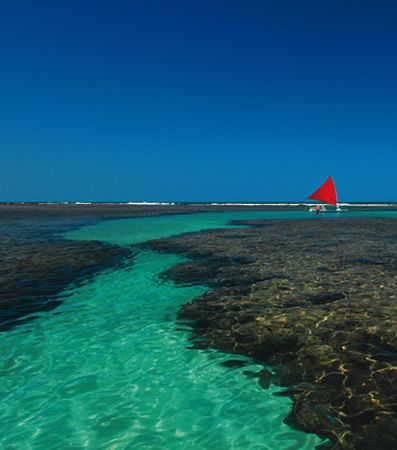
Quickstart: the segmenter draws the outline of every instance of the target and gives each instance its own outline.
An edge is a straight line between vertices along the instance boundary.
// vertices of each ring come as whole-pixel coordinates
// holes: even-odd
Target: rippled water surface
[[[279,388],[262,389],[255,378],[246,377],[243,371],[259,371],[262,367],[247,361],[246,367],[230,368],[221,365],[231,357],[220,353],[189,349],[189,331],[174,323],[179,306],[205,291],[205,287],[181,287],[159,280],[159,274],[181,260],[178,256],[139,251],[130,265],[101,273],[83,285],[71,290],[71,295],[54,311],[40,313],[37,319],[0,335],[1,358],[0,449],[40,449],[79,448],[106,449],[267,449],[272,450],[313,449],[320,441],[317,437],[292,430],[282,423],[291,406],[290,399],[271,395]],[[282,213],[249,212],[200,214],[109,221],[68,233],[70,239],[92,239],[127,245],[182,232],[224,226],[230,219],[307,217],[307,213]],[[389,216],[397,213],[383,213]]]

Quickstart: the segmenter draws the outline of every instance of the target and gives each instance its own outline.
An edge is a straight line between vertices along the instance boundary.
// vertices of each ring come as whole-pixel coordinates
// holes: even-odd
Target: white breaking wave
[[[305,206],[310,204],[300,203],[210,203],[210,205],[219,206]]]
[[[129,202],[126,204],[133,205],[175,205],[175,203],[171,202]]]
[[[82,205],[90,205],[94,204],[103,205],[140,205],[144,206],[169,205],[173,205],[180,204],[181,206],[186,205],[192,205],[203,206],[207,205],[212,206],[241,206],[246,207],[259,206],[273,207],[271,206],[289,207],[312,207],[321,203],[295,202],[263,202],[261,203],[247,202],[182,202],[178,203],[174,202],[97,202],[75,202],[67,201],[59,202],[53,201],[51,202],[37,202],[38,205],[58,205],[62,204],[65,205],[69,204]],[[353,207],[397,207],[397,202],[387,203],[360,203],[338,202],[338,206]],[[15,202],[19,204],[25,204],[25,202]]]
[[[218,206],[248,206],[246,207],[253,206],[295,206],[293,207],[300,206],[314,206],[318,203],[218,203],[214,202],[209,205]],[[338,203],[339,206],[362,207],[375,207],[390,206],[394,206],[397,204],[395,203]]]
[[[373,207],[392,206],[396,206],[396,203],[360,203],[362,204],[356,203],[338,203],[339,206],[343,206],[360,207]]]

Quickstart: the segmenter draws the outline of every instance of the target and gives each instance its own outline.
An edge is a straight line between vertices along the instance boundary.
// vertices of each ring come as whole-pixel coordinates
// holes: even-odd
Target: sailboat
[[[336,207],[337,213],[342,211],[337,202],[337,196],[335,186],[332,178],[329,176],[323,184],[315,191],[308,197],[308,199],[320,201],[326,204],[331,205]],[[328,212],[323,204],[316,207],[310,207],[309,210],[311,212]]]

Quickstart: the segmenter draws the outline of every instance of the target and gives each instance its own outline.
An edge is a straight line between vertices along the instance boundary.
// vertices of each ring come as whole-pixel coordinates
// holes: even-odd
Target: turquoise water
[[[159,273],[183,259],[174,255],[157,254],[149,251],[141,251],[134,257],[132,265],[103,272],[82,286],[70,289],[70,294],[55,311],[40,313],[36,319],[1,335],[0,448],[5,449],[220,449],[255,449],[284,450],[313,449],[320,441],[317,437],[292,430],[282,423],[291,406],[290,399],[271,395],[279,389],[273,385],[267,391],[259,387],[256,380],[243,374],[244,370],[258,371],[262,367],[249,362],[245,368],[230,369],[219,364],[231,357],[215,351],[189,350],[189,331],[174,324],[179,306],[205,291],[205,287],[175,287],[172,282],[159,281]],[[230,219],[249,218],[306,218],[308,213],[262,212],[212,213],[116,220],[103,222],[68,233],[66,237],[72,239],[96,239],[123,245],[128,245],[183,232],[225,226]],[[397,217],[397,213],[383,213],[389,217]]]
[[[397,211],[361,211],[345,212],[340,214],[334,213],[323,214],[318,217],[305,211],[237,211],[233,212],[201,213],[181,215],[168,215],[144,218],[122,219],[102,222],[96,225],[88,226],[76,231],[67,233],[66,238],[83,240],[87,239],[104,241],[122,245],[132,244],[160,238],[187,232],[192,232],[210,228],[222,228],[227,227],[230,220],[269,219],[306,219],[321,220],[325,218],[352,217],[372,217],[397,218]]]

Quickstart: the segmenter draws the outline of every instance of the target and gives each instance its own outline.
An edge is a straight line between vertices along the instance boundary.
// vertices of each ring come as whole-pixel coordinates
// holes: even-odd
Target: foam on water
[[[205,287],[179,287],[159,279],[159,273],[182,260],[178,256],[142,251],[135,256],[132,265],[102,273],[84,285],[71,290],[61,306],[52,312],[40,313],[38,319],[2,334],[0,344],[2,357],[0,369],[2,380],[0,387],[0,447],[7,449],[38,449],[81,448],[110,449],[259,449],[284,450],[313,449],[320,440],[315,436],[292,430],[282,423],[291,406],[290,399],[271,395],[279,388],[273,386],[264,391],[255,380],[244,375],[244,370],[258,371],[261,367],[249,361],[247,367],[230,369],[219,364],[231,357],[215,351],[189,350],[189,330],[177,326],[175,320],[179,306],[205,291]],[[303,213],[214,213],[107,221],[66,234],[71,239],[95,239],[126,245],[183,232],[224,226],[231,219],[254,218],[299,218]]]

